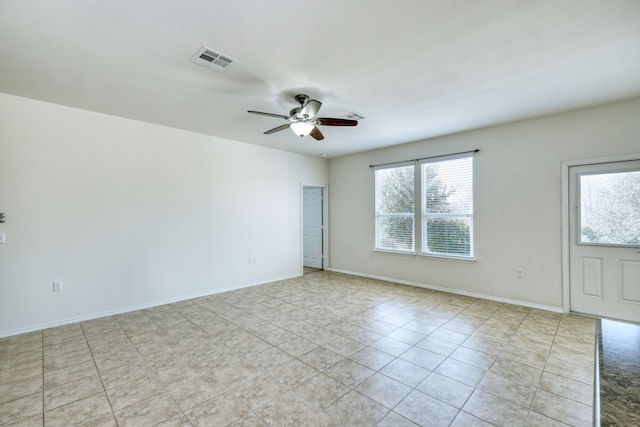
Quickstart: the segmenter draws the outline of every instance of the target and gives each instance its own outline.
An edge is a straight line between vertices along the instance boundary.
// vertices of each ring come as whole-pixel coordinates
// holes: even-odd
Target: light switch
[[[0,244],[5,244],[6,242],[6,238],[5,233],[0,233]]]

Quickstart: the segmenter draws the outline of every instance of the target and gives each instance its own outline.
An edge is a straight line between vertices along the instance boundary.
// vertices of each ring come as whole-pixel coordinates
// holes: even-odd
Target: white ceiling
[[[332,157],[527,118],[640,96],[640,0],[331,0],[315,1],[297,0],[0,0],[0,92],[7,93],[300,153]],[[248,109],[284,114],[297,105],[292,96],[301,91],[324,103],[319,116],[338,117],[354,111],[366,116],[356,128],[322,127],[325,141],[297,137],[288,130],[265,136],[261,132],[285,123],[279,119],[247,114]],[[189,62],[203,44],[239,60],[221,74]]]

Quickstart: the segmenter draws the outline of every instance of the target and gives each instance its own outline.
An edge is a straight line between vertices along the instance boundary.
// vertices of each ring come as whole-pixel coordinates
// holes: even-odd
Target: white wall
[[[529,305],[560,309],[562,305],[562,258],[561,165],[563,161],[636,153],[640,153],[640,98],[633,100],[458,134],[331,160],[329,165],[331,196],[330,201],[330,269],[377,277],[391,278],[401,282],[448,288],[463,293],[487,295],[494,298],[518,301]],[[369,165],[479,149],[474,161],[475,197],[475,263],[376,252],[370,257],[374,247],[374,186],[373,171]],[[525,277],[515,278],[515,267],[524,267]]]
[[[300,234],[300,182],[328,183],[327,160],[314,158],[8,95],[0,94],[0,211],[7,214],[7,222],[0,225],[0,232],[6,233],[6,245],[0,245],[0,337],[45,326],[132,309],[299,275],[301,271]],[[54,279],[63,281],[63,292],[51,292]],[[248,264],[248,257],[256,257],[257,264]]]

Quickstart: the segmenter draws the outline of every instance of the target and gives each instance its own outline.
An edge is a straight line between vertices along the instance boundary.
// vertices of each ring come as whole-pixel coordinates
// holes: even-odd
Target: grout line
[[[92,358],[92,361],[101,384],[103,390],[104,396],[111,410],[112,418],[113,416],[114,422],[118,424],[111,402],[108,397],[106,389],[96,362],[96,359],[93,350],[90,345],[86,334],[85,329],[80,321],[79,325],[81,329],[86,343]]]

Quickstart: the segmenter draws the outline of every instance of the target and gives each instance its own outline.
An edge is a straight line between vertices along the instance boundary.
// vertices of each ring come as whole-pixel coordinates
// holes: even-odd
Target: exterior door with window
[[[319,187],[303,187],[303,266],[321,269],[323,268],[323,188]]]
[[[569,167],[570,216],[569,221],[570,244],[569,248],[570,300],[571,311],[640,323],[640,160]]]

